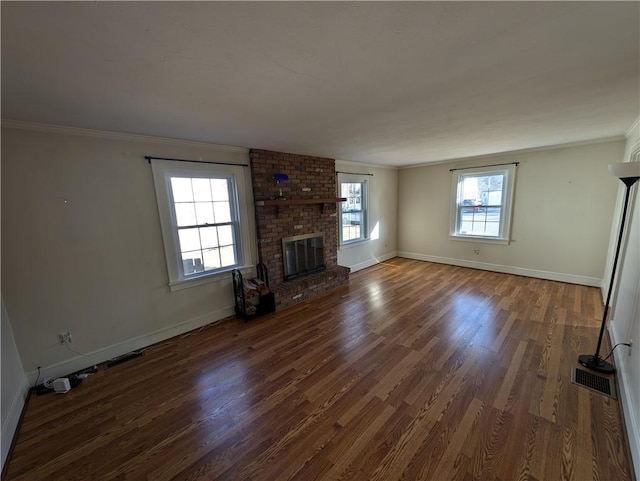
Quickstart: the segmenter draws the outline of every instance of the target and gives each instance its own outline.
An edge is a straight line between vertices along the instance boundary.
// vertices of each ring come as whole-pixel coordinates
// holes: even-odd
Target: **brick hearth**
[[[348,282],[349,269],[337,265],[337,203],[298,205],[288,205],[284,202],[276,206],[255,206],[258,241],[258,249],[263,263],[267,266],[271,288],[275,294],[277,307],[285,307],[322,293]],[[292,200],[304,200],[336,198],[335,160],[331,159],[253,149],[250,152],[254,201],[271,200],[279,196],[281,188],[283,197]],[[284,274],[282,254],[282,239],[286,237],[323,231],[325,242],[325,256],[326,270],[300,278],[284,282]],[[289,181],[278,184],[273,180],[274,173],[283,173],[288,175]]]

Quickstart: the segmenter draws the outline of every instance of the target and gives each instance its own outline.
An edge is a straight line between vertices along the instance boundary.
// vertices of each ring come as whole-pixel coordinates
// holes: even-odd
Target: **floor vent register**
[[[572,383],[577,384],[615,399],[615,391],[613,387],[612,379],[575,367],[571,371],[571,379]]]

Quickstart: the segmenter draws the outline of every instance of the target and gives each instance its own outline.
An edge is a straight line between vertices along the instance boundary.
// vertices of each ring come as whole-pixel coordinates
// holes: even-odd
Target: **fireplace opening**
[[[324,258],[324,233],[313,233],[283,238],[282,240],[284,275],[284,279],[288,280],[305,275],[326,269]]]

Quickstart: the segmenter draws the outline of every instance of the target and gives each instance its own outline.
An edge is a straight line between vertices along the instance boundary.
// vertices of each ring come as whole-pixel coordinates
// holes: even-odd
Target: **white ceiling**
[[[375,3],[349,2],[158,2],[2,2],[2,118],[111,131],[144,134],[331,157],[339,159],[400,166],[623,135],[639,114],[640,15],[638,2],[468,2],[397,2]]]

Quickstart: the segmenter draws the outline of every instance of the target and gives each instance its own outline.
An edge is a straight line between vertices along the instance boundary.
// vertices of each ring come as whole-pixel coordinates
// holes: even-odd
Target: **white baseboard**
[[[1,451],[1,464],[3,469],[9,452],[25,403],[30,385],[26,375],[22,380],[14,396],[4,421],[1,428],[1,439],[0,443]]]
[[[623,414],[622,418],[626,428],[633,467],[636,479],[640,480],[640,428],[637,424],[638,414],[636,411],[640,406],[634,406],[633,401],[631,397],[630,384],[628,377],[628,371],[634,367],[627,366],[626,359],[627,358],[626,349],[619,349],[614,352],[615,364],[621,403]],[[627,342],[619,337],[616,330],[610,325],[608,330],[612,344],[614,346],[620,342]]]
[[[602,301],[603,305],[605,304],[607,295],[608,293],[608,284],[606,280],[602,279],[600,286]]]
[[[233,305],[225,308],[216,310],[169,327],[165,328],[87,353],[83,356],[76,356],[64,361],[41,368],[40,380],[50,377],[60,377],[95,365],[124,354],[141,349],[154,344],[204,326],[212,322],[226,318],[234,314]],[[31,384],[36,381],[37,371],[32,371],[26,374]]]
[[[399,251],[396,256],[412,259],[471,268],[490,271],[544,279],[596,287],[600,287],[602,280],[597,278],[554,272],[509,266],[459,259],[436,256],[407,252]]]
[[[398,256],[398,253],[394,251],[390,253],[384,254],[380,256],[369,259],[366,261],[349,266],[345,266],[350,268],[351,272],[356,272],[363,269],[370,267]]]

